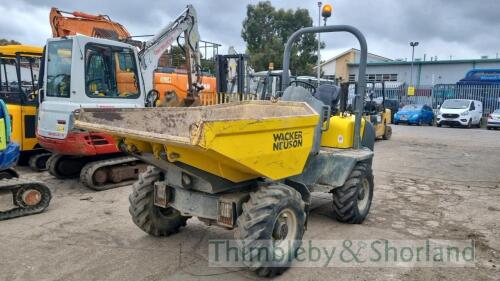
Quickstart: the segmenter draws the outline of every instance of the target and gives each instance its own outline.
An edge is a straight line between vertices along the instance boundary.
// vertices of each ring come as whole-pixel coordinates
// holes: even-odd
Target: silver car
[[[487,129],[490,130],[493,128],[498,129],[496,128],[500,128],[500,109],[496,109],[493,113],[489,114],[487,122]]]

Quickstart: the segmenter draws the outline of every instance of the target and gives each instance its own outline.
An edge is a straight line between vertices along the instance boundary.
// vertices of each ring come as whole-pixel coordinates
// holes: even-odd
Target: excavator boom
[[[139,56],[141,71],[145,80],[146,92],[150,92],[153,82],[154,73],[157,68],[161,55],[184,33],[185,43],[183,47],[185,53],[188,79],[188,92],[186,100],[194,101],[198,96],[198,92],[204,88],[201,85],[201,72],[199,46],[199,36],[196,11],[192,5],[188,5],[175,20],[170,23],[149,40],[145,44],[144,48],[140,51]]]
[[[80,34],[94,37],[118,40],[126,40],[130,38],[130,34],[125,27],[118,23],[113,21],[106,15],[93,15],[77,11],[73,12],[66,12],[53,7],[51,10],[49,18],[51,27],[52,29],[53,37],[59,37]]]

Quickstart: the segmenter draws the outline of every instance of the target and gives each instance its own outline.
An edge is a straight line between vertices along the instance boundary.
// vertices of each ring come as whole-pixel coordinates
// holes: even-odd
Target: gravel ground
[[[341,239],[388,239],[405,240],[446,239],[453,240],[474,239],[476,247],[476,261],[473,267],[447,268],[414,267],[410,268],[366,267],[344,268],[292,268],[275,280],[325,280],[334,278],[340,280],[498,280],[500,273],[500,131],[422,127],[394,126],[392,140],[377,142],[374,166],[375,180],[375,193],[371,212],[363,225],[347,225],[336,222],[331,217],[331,200],[328,194],[314,194],[314,207],[304,239],[332,240]],[[121,280],[259,280],[254,274],[243,269],[209,267],[207,261],[208,239],[232,239],[232,232],[216,227],[209,227],[194,219],[189,220],[187,226],[180,233],[167,238],[149,237],[132,223],[128,213],[128,195],[132,188],[127,187],[95,193],[81,186],[74,180],[56,180],[46,173],[37,174],[21,169],[22,176],[46,181],[50,184],[54,197],[50,207],[42,214],[0,222],[0,280]],[[10,198],[0,199],[0,207],[5,205]]]

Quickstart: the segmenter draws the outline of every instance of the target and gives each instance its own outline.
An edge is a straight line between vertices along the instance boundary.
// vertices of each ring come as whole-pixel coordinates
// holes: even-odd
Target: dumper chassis
[[[288,268],[295,257],[306,227],[311,204],[311,192],[328,192],[333,194],[333,214],[337,220],[347,223],[362,223],[368,214],[373,196],[374,184],[372,170],[373,148],[375,132],[373,126],[362,119],[364,84],[367,54],[366,41],[360,31],[350,26],[325,26],[300,29],[288,39],[283,60],[283,85],[288,86],[290,54],[293,42],[303,33],[334,32],[349,32],[359,39],[361,54],[355,116],[333,119],[331,106],[336,98],[325,101],[313,96],[305,88],[292,86],[286,89],[279,101],[249,101],[203,107],[172,108],[118,109],[93,108],[76,110],[73,116],[76,128],[107,133],[115,137],[120,150],[150,165],[133,186],[129,210],[134,223],[145,232],[154,236],[167,236],[177,232],[193,216],[209,225],[217,225],[234,230],[234,237],[238,240],[248,267],[260,276],[269,277],[279,275]],[[257,252],[251,249],[262,247],[274,252],[275,246],[289,241],[292,246],[284,254],[288,258],[271,261],[256,259]],[[321,135],[329,130],[339,130],[353,143],[345,148],[328,147],[324,145]],[[353,127],[330,124],[332,119]],[[286,146],[277,143],[295,141],[297,145]],[[148,123],[138,122],[140,115]]]

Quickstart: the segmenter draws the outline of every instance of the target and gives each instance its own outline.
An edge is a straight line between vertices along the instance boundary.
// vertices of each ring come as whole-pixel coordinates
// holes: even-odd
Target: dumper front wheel
[[[188,217],[183,216],[176,210],[170,207],[168,208],[162,208],[154,205],[154,182],[160,179],[161,170],[150,165],[145,172],[139,175],[139,179],[133,184],[133,191],[129,198],[130,206],[129,211],[135,224],[143,231],[153,236],[169,236],[170,234],[177,233],[180,227],[185,226]]]
[[[385,125],[384,132],[383,137],[382,135],[383,140],[389,140],[391,138],[392,134],[392,127],[387,125]]]
[[[333,213],[336,220],[346,223],[357,224],[362,223],[368,214],[372,202],[374,185],[371,167],[365,163],[358,163],[352,171],[349,177],[343,186],[333,190]]]
[[[304,226],[306,215],[304,210],[305,206],[300,194],[292,188],[281,184],[261,187],[256,191],[250,194],[250,198],[247,202],[243,204],[243,212],[238,218],[238,224],[235,234],[235,238],[240,240],[240,249],[244,263],[259,276],[264,277],[272,277],[283,273],[290,265],[296,256],[297,249],[301,245],[301,241],[304,231]]]

